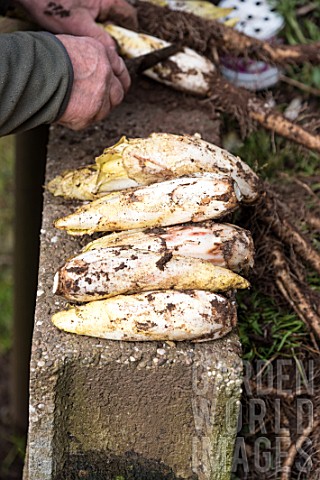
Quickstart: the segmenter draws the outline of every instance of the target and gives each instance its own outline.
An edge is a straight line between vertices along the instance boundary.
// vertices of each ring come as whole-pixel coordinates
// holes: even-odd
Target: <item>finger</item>
[[[101,121],[109,114],[111,110],[121,103],[124,97],[124,91],[121,84],[115,75],[108,86],[108,89],[106,90],[104,99],[98,112],[94,117],[93,122]]]
[[[94,123],[100,121],[104,119],[108,116],[111,111],[112,107],[110,102],[109,93],[106,93],[104,100],[98,112],[92,121]]]
[[[122,102],[125,93],[122,85],[118,78],[114,76],[111,82],[109,94],[111,108],[113,108],[120,104]]]
[[[93,123],[89,120],[85,121],[74,122],[76,121],[67,122],[59,120],[59,121],[56,122],[57,124],[74,131],[80,131],[86,128],[92,124]]]
[[[107,48],[107,55],[115,76],[117,76],[125,92],[127,92],[130,86],[131,82],[130,76],[123,60],[118,54],[115,49],[111,48]]]
[[[98,112],[92,121],[95,122],[99,122],[104,119],[109,115],[111,111],[114,107],[111,103],[110,94],[111,88],[111,84],[110,87],[107,93],[106,91],[105,97]],[[121,93],[117,93],[119,101],[121,98]]]
[[[122,59],[117,52],[116,49],[111,47],[106,49],[106,53],[109,61],[113,70],[113,73],[117,76],[119,76],[123,71],[126,68],[124,63]]]
[[[123,88],[125,93],[127,93],[130,87],[131,83],[131,78],[125,66],[125,70],[117,77],[122,85]]]
[[[99,18],[100,21],[104,21],[108,19],[112,19],[116,23],[124,27],[135,30],[138,28],[138,24],[137,13],[136,9],[132,6],[125,0],[113,0],[111,3],[110,0],[102,0],[101,3]]]

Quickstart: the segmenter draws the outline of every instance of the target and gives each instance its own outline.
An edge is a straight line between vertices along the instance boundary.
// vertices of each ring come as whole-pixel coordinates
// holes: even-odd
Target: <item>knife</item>
[[[140,56],[133,58],[125,59],[125,63],[131,77],[140,74],[146,70],[167,59],[178,52],[184,47],[179,43],[175,43],[168,46],[161,48]]]

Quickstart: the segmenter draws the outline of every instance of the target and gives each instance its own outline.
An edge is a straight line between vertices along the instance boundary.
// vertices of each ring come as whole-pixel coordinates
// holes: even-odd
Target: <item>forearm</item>
[[[0,64],[0,136],[16,132],[30,129],[44,123],[51,123],[56,120],[62,115],[66,108],[70,97],[73,80],[73,69],[67,53],[62,44],[52,35],[40,32],[20,32],[0,35],[0,49],[1,53]]]

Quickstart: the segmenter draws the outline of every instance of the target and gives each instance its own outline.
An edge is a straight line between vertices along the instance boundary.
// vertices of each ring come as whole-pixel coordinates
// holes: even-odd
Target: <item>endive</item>
[[[67,332],[114,340],[137,341],[147,341],[164,340],[179,341],[188,340],[198,342],[220,338],[230,331],[236,323],[236,308],[234,302],[214,293],[196,290],[185,292],[167,290],[169,291],[153,291],[134,295],[118,296],[105,300],[91,302],[81,306],[75,306],[64,311],[59,312],[53,315],[52,322],[58,328]]]
[[[246,288],[250,285],[247,280],[230,270],[216,266],[209,262],[204,260],[179,256],[174,256],[169,252],[160,253],[136,249],[125,246],[119,246],[86,251],[70,259],[66,263],[56,274],[54,280],[53,292],[73,301],[83,302],[111,297],[115,295],[137,293],[149,290],[160,290],[172,288],[176,290],[196,289],[207,290],[214,292],[225,291],[232,289]]]
[[[163,253],[166,252],[176,255],[198,258],[209,261],[215,265],[227,268],[234,271],[248,270],[248,268],[253,266],[254,249],[253,242],[250,232],[234,225],[207,222],[207,224],[199,225],[190,225],[126,231],[110,234],[97,239],[87,245],[82,251],[97,250],[108,247],[125,245],[137,249]]]
[[[70,235],[80,235],[106,231],[127,230],[137,228],[160,226],[165,226],[184,223],[189,221],[198,222],[210,219],[217,219],[235,210],[241,198],[241,194],[237,185],[229,176],[216,174],[202,173],[154,184],[144,187],[138,187],[118,192],[114,192],[79,208],[76,212],[56,221],[55,227],[66,230]]]
[[[166,60],[145,71],[144,74],[152,78],[173,88],[198,95],[207,95],[211,88],[211,79],[215,71],[215,66],[210,60],[187,47],[183,47],[181,51],[171,56]],[[104,25],[105,30],[115,39],[123,56],[130,58],[136,57],[170,45],[170,43],[161,39],[145,34],[135,32],[112,24]]]
[[[67,172],[53,179],[48,185],[50,192],[56,195],[83,200],[92,200],[110,191],[119,190],[140,185],[146,185],[167,179],[199,172],[208,172],[229,174],[237,183],[241,191],[244,202],[249,203],[257,199],[259,187],[259,179],[249,166],[239,158],[225,150],[196,136],[170,134],[166,133],[154,133],[146,138],[131,138],[122,137],[118,143],[104,150],[103,154],[96,158],[96,164]]]

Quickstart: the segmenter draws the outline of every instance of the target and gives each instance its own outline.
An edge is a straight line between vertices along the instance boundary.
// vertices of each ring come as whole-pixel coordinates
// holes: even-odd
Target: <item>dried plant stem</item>
[[[235,117],[238,121],[242,130],[243,135],[247,134],[253,122],[257,122],[263,127],[307,148],[320,152],[320,135],[315,135],[307,131],[298,125],[285,118],[282,114],[271,108],[265,105],[265,103],[252,93],[242,88],[237,87],[223,78],[218,73],[213,76],[211,84],[211,91],[209,94],[209,98],[215,108],[219,108],[223,111]]]
[[[296,10],[296,15],[299,16],[303,16],[308,14],[314,10],[318,8],[319,5],[318,2],[312,2],[310,3],[306,3],[308,4],[304,5]]]
[[[280,78],[281,81],[298,89],[315,96],[320,96],[320,89],[315,88],[294,79],[290,77],[284,76],[286,75],[281,75]]]
[[[282,469],[281,480],[290,480],[291,476],[292,467],[294,463],[297,454],[302,447],[304,442],[308,439],[311,433],[319,426],[320,422],[318,421],[314,421],[304,429],[302,435],[298,438],[296,442],[292,443],[288,451],[288,454],[283,464]]]
[[[320,339],[320,318],[314,310],[300,286],[294,279],[290,271],[283,252],[280,247],[275,246],[272,251],[274,271],[276,283],[281,293],[304,323],[315,333],[318,339]]]
[[[320,231],[320,216],[315,215],[311,212],[307,211],[305,215],[305,220],[308,225],[312,228]]]
[[[290,182],[294,182],[304,189],[308,195],[314,199],[314,200],[320,204],[320,200],[319,196],[315,193],[309,185],[301,180],[295,177],[291,176],[285,172],[280,172],[279,175],[280,177],[284,177],[285,178]]]
[[[272,227],[275,232],[280,238],[284,239],[289,246],[291,245],[299,256],[307,262],[316,272],[320,273],[320,256],[318,252],[314,249],[309,241],[300,234],[296,228],[286,219],[282,219],[282,225],[277,224],[275,223]]]
[[[281,398],[291,401],[297,396],[298,396],[303,394],[307,392],[300,390],[298,390],[294,392],[289,392],[281,390],[277,388],[260,386],[255,381],[251,380],[250,384],[256,395],[257,396],[269,396]]]
[[[291,439],[291,434],[289,426],[289,421],[285,413],[281,408],[280,410],[281,426],[279,434],[280,434],[281,450],[284,452],[289,451],[292,442]]]
[[[320,135],[314,135],[301,127],[288,120],[281,114],[273,110],[265,108],[260,100],[256,99],[249,99],[248,107],[250,118],[261,124],[265,128],[274,132],[288,139],[320,153]]]
[[[318,273],[320,274],[320,254],[313,248],[311,244],[296,228],[285,216],[284,213],[285,207],[281,207],[281,202],[275,200],[269,190],[265,198],[264,206],[259,213],[259,218],[271,228],[278,237],[290,247]]]

